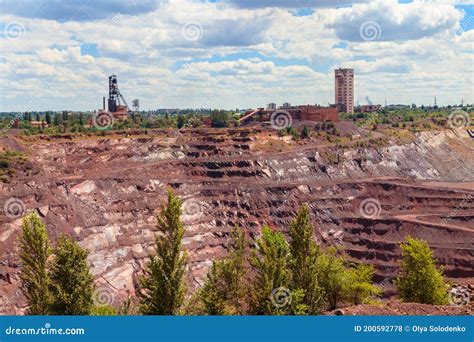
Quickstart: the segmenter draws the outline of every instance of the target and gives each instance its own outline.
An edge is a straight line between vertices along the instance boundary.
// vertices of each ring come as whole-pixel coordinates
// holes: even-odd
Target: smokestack
[[[105,111],[106,110],[105,106],[105,102],[106,100],[104,95],[103,100],[103,110]]]

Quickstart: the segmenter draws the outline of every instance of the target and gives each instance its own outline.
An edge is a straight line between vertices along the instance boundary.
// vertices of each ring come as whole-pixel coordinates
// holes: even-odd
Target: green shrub
[[[429,304],[446,304],[447,300],[448,286],[444,280],[443,275],[443,270],[436,267],[436,261],[431,250],[426,241],[407,237],[406,242],[401,244],[402,254],[402,261],[399,276],[396,281],[397,288],[401,299],[407,302],[415,302]]]
[[[342,302],[350,302],[354,304],[366,303],[370,298],[380,295],[381,291],[372,283],[372,279],[374,272],[373,266],[359,264],[351,264],[347,262],[344,256],[340,254],[336,248],[330,247],[318,257],[318,284],[322,287],[326,302],[329,309],[334,309]]]
[[[301,137],[302,139],[306,139],[310,137],[310,134],[309,129],[305,124],[301,132]]]
[[[112,316],[117,315],[115,308],[109,305],[104,305],[106,306],[94,306],[91,310],[91,311],[90,315],[95,316]]]

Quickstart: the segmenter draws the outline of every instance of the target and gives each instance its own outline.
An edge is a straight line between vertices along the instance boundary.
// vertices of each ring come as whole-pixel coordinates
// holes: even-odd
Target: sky
[[[130,104],[134,98],[140,99],[140,109],[173,108],[220,108],[227,109],[264,107],[267,103],[316,104],[327,105],[334,102],[334,68],[355,68],[355,103],[360,104],[375,103],[432,105],[436,96],[438,105],[474,103],[474,0],[374,0],[370,1],[322,0],[80,0],[0,0],[0,111],[91,110],[102,108],[102,96],[108,96],[108,75],[117,74],[120,90]]]

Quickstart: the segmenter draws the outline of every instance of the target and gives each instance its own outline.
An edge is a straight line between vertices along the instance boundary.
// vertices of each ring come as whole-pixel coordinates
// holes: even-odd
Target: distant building
[[[40,127],[44,128],[50,126],[44,121],[31,121],[30,124],[34,127]]]
[[[388,105],[388,108],[391,109],[409,109],[410,107],[409,105],[401,104],[392,104]]]
[[[377,112],[381,107],[381,105],[378,105],[371,104],[367,105],[363,105],[356,108],[356,111],[362,113],[370,113]]]
[[[267,109],[270,110],[276,110],[277,108],[277,107],[276,103],[270,103],[267,105]]]
[[[344,69],[340,68],[335,70],[335,102],[340,112],[346,112],[352,114],[354,113],[354,69]]]
[[[282,103],[284,104],[280,107],[283,108],[290,108],[291,106],[291,104],[289,103]]]
[[[128,115],[129,110],[127,106],[123,105],[120,105],[116,106],[115,112],[112,113],[115,119],[122,121],[127,119],[129,114]]]
[[[280,107],[283,108],[291,115],[291,120],[320,122],[331,121],[335,122],[339,121],[339,113],[337,107],[324,107],[316,105],[301,105],[295,106]],[[238,120],[242,125],[250,122],[255,118],[261,122],[270,121],[273,113],[274,115],[274,110],[260,108],[248,111]]]
[[[293,119],[306,121],[321,122],[330,121],[335,122],[339,121],[339,113],[337,107],[323,107],[315,105],[301,105],[290,110],[291,116],[292,114]]]

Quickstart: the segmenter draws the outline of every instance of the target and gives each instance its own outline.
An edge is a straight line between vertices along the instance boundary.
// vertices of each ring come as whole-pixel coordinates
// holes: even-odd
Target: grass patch
[[[23,152],[7,150],[7,151],[0,152],[0,182],[7,183],[11,180],[17,172],[18,166],[25,164],[27,160],[27,156]]]

